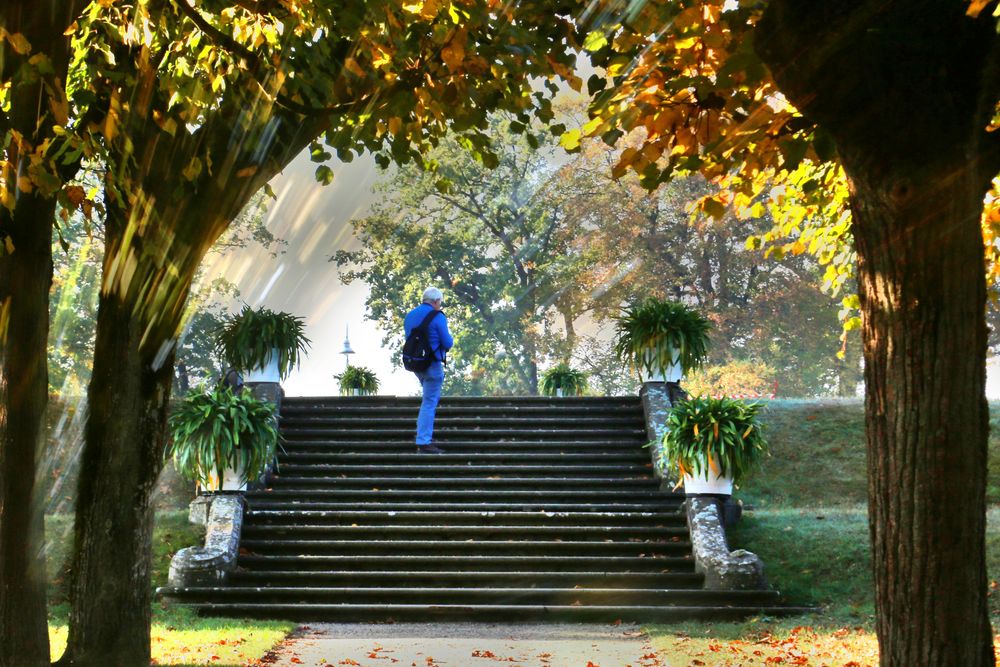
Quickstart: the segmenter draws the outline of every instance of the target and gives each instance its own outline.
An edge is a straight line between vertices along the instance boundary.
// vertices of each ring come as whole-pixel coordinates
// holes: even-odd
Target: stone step
[[[559,416],[523,416],[498,413],[494,415],[460,416],[436,414],[434,422],[435,431],[464,428],[502,428],[506,430],[529,429],[546,429],[573,431],[584,429],[616,430],[634,428],[638,420],[632,416],[583,416],[579,415]],[[363,428],[368,429],[376,428],[380,429],[415,428],[417,413],[401,416],[348,415],[331,417],[321,416],[301,417],[282,417],[280,423],[282,430]]]
[[[513,555],[450,555],[446,554],[418,555],[387,554],[383,555],[328,555],[260,554],[241,553],[238,558],[238,571],[271,572],[304,571],[318,572],[359,571],[414,571],[431,572],[448,571],[521,573],[554,570],[567,573],[590,572],[606,572],[610,574],[639,573],[694,573],[694,561],[689,552],[681,556],[614,556],[570,555],[544,556],[517,554]]]
[[[565,426],[557,428],[536,428],[528,426],[518,428],[456,427],[435,424],[434,441],[467,440],[502,442],[509,441],[541,441],[546,444],[552,441],[572,441],[578,445],[582,442],[605,441],[646,442],[646,429],[624,427],[618,428],[601,428],[582,425],[575,427]],[[345,428],[330,427],[318,428],[282,427],[281,434],[286,441],[304,440],[337,441],[383,440],[412,441],[415,431],[415,422],[397,427]]]
[[[738,620],[761,615],[775,616],[800,614],[814,612],[814,608],[784,606],[688,605],[659,605],[639,606],[617,605],[579,605],[557,606],[553,605],[469,604],[339,604],[296,603],[286,604],[263,603],[205,603],[198,606],[203,615],[304,621],[352,622],[373,621],[462,621],[495,622],[515,621],[522,622],[671,622],[693,620]]]
[[[475,489],[397,489],[390,488],[346,489],[317,489],[306,491],[299,489],[285,489],[272,487],[263,491],[253,491],[246,494],[249,501],[272,499],[297,500],[301,502],[331,501],[378,502],[451,502],[466,501],[472,503],[483,502],[484,493]],[[587,490],[557,489],[498,489],[490,489],[488,496],[491,502],[521,502],[548,503],[643,502],[667,504],[672,499],[655,490],[632,490],[615,488]]]
[[[505,465],[495,464],[475,464],[470,461],[463,464],[434,465],[434,461],[422,461],[423,465],[418,468],[411,464],[379,464],[376,469],[371,465],[352,464],[300,463],[282,462],[279,471],[281,478],[320,477],[341,477],[352,478],[368,476],[376,471],[383,477],[447,476],[452,477],[547,477],[552,476],[585,478],[594,476],[626,479],[650,477],[652,468],[651,464],[624,463],[604,465],[555,465],[525,464],[513,462]]]
[[[371,526],[394,525],[425,526],[476,526],[485,525],[522,526],[586,526],[595,524],[621,526],[686,526],[686,515],[679,511],[643,512],[538,512],[488,511],[384,511],[349,510],[345,511],[331,510],[263,510],[251,509],[245,514],[244,525],[350,525]]]
[[[236,570],[227,577],[227,585],[268,587],[281,586],[314,587],[349,586],[370,587],[427,587],[542,588],[548,587],[571,588],[609,588],[662,589],[701,588],[704,576],[694,572],[651,572],[563,571],[541,570],[520,572],[514,571],[445,571],[355,570],[334,572],[309,570]]]
[[[572,540],[505,540],[471,539],[462,541],[389,539],[383,540],[346,540],[257,539],[248,537],[241,540],[241,547],[253,554],[352,555],[545,555],[633,556],[680,556],[691,551],[691,543],[678,537],[665,540],[653,539],[648,540],[599,542]]]
[[[627,417],[640,421],[643,417],[641,405],[604,405],[568,404],[564,406],[526,405],[517,406],[497,405],[468,406],[443,404],[436,409],[436,417],[444,418],[457,417],[468,417],[504,415],[558,417],[584,416],[591,417],[602,415],[617,417]],[[340,404],[326,406],[300,406],[283,404],[281,414],[282,420],[319,417],[332,418],[343,416],[367,416],[375,418],[392,417],[405,417],[415,419],[419,411],[419,404],[415,403],[410,405],[362,405]]]
[[[565,588],[542,587],[536,588],[486,588],[445,587],[435,588],[403,587],[293,587],[271,586],[265,588],[231,585],[207,587],[188,587],[182,591],[168,589],[163,592],[168,596],[181,594],[185,600],[195,602],[239,602],[256,603],[271,601],[276,604],[300,603],[321,604],[499,604],[561,606],[633,605],[637,606],[734,604],[742,606],[765,606],[779,603],[779,596],[774,591],[713,591],[697,589]]]
[[[364,490],[413,490],[417,489],[448,490],[491,491],[495,489],[536,491],[553,490],[573,490],[582,492],[603,491],[625,492],[636,490],[658,490],[659,481],[648,475],[639,478],[617,477],[517,477],[510,476],[480,477],[453,476],[421,477],[394,476],[390,477],[297,477],[282,474],[271,476],[270,489],[316,491],[357,489]]]
[[[557,409],[576,406],[592,407],[617,406],[641,409],[641,400],[636,396],[618,397],[559,397],[527,396],[481,397],[443,396],[439,405],[442,409],[454,407],[488,407],[492,406],[541,407]],[[344,396],[322,397],[299,397],[285,396],[282,401],[282,408],[298,409],[312,407],[324,408],[335,406],[418,407],[422,400],[420,396]]]
[[[456,443],[450,443],[451,451],[431,456],[416,452],[412,442],[401,445],[399,451],[362,451],[306,450],[300,447],[286,447],[284,452],[279,452],[279,463],[311,465],[321,464],[328,465],[340,464],[363,466],[397,465],[414,469],[439,466],[482,465],[501,465],[507,463],[528,464],[544,466],[567,464],[576,465],[606,465],[639,464],[645,466],[649,461],[648,451],[637,448],[623,448],[613,451],[550,451],[532,452],[518,451],[514,457],[510,451],[471,451],[463,453],[457,451]]]
[[[319,501],[298,496],[286,497],[265,494],[247,499],[251,510],[268,510],[291,511],[298,510],[321,511],[363,510],[389,513],[396,512],[455,512],[510,512],[645,512],[678,511],[683,499],[663,494],[655,501],[635,502],[626,501],[595,503],[591,501],[579,502],[560,502],[545,498],[505,502],[447,501],[417,501],[368,500],[362,503],[353,500]]]
[[[557,526],[548,525],[534,526],[519,525],[453,526],[389,524],[372,526],[338,525],[274,525],[244,524],[243,531],[245,541],[268,540],[309,541],[363,540],[382,541],[411,541],[422,540],[445,541],[467,540],[480,541],[555,541],[602,542],[627,540],[665,542],[673,539],[688,540],[687,526],[611,526],[603,525]]]
[[[505,454],[509,459],[513,453],[519,457],[523,454],[572,455],[596,454],[623,455],[635,460],[650,460],[643,446],[646,442],[637,440],[612,440],[604,439],[573,441],[554,439],[550,441],[538,440],[497,440],[448,438],[443,436],[434,440],[445,450],[445,454],[479,455],[494,454]],[[312,438],[284,440],[279,451],[279,456],[308,452],[331,453],[351,453],[420,454],[415,449],[414,439],[411,433],[409,437],[392,440],[375,439],[369,440],[328,440]]]

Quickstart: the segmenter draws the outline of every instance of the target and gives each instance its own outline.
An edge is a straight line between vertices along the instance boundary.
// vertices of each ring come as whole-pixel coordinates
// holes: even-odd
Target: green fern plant
[[[380,385],[379,381],[375,373],[366,367],[360,367],[348,365],[344,372],[334,376],[339,382],[342,395],[348,395],[352,393],[352,390],[357,389],[364,395],[369,395],[377,393]]]
[[[648,298],[641,302],[625,308],[616,320],[617,340],[614,349],[616,356],[625,364],[648,375],[665,374],[672,365],[679,362],[684,373],[701,367],[707,357],[711,323],[695,310],[683,304],[652,298]]]
[[[758,418],[764,404],[728,398],[699,397],[680,402],[673,407],[666,421],[666,430],[662,438],[661,463],[677,468],[681,473],[697,477],[706,477],[709,470],[722,477],[732,477],[737,484],[759,466],[760,462],[769,452],[763,424]]]
[[[545,371],[541,385],[542,394],[546,396],[556,396],[556,389],[561,389],[564,396],[579,396],[584,394],[587,389],[587,375],[581,371],[574,370],[567,363],[563,362]]]
[[[266,365],[273,350],[277,350],[279,375],[284,378],[300,363],[302,354],[309,346],[310,340],[304,336],[304,319],[282,312],[276,312],[265,308],[253,309],[246,304],[238,314],[226,318],[216,331],[217,347],[220,354],[232,367],[246,371]]]
[[[249,392],[235,393],[227,387],[220,387],[209,391],[197,390],[188,394],[169,418],[170,441],[165,456],[172,458],[178,471],[185,476],[198,482],[206,488],[211,486],[213,478],[221,482],[225,470],[234,469],[241,473],[244,481],[255,479],[265,472],[275,456],[279,438],[276,422],[274,405],[255,397]]]

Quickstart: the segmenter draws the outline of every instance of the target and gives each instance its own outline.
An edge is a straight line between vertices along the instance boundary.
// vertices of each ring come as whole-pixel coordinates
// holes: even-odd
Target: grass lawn
[[[200,618],[190,610],[176,605],[170,606],[154,600],[151,636],[153,663],[163,665],[211,665],[219,667],[240,667],[256,661],[287,635],[296,625],[290,622],[219,618]],[[68,606],[65,601],[60,573],[71,539],[71,517],[63,515],[46,517],[47,559],[49,570],[49,630],[52,658],[56,660],[62,653],[66,645]],[[165,585],[171,556],[180,548],[200,544],[203,538],[203,528],[188,523],[186,511],[158,512],[154,534],[153,587]]]
[[[879,664],[874,628],[873,590],[866,506],[866,475],[862,401],[771,401],[765,417],[773,456],[765,461],[763,469],[734,494],[745,504],[744,519],[728,533],[731,548],[746,548],[762,556],[770,583],[791,603],[819,606],[820,613],[790,618],[753,618],[741,623],[691,623],[648,627],[654,644],[670,666],[796,665],[854,667]],[[1000,593],[993,593],[1000,576],[1000,404],[991,404],[990,474],[988,480],[987,567],[991,585],[989,603],[994,626],[1000,628]]]

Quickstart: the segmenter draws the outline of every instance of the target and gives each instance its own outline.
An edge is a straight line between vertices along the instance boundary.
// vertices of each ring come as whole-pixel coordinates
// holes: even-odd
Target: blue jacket
[[[432,319],[429,325],[429,341],[431,346],[436,352],[438,360],[443,360],[445,352],[451,349],[454,343],[453,338],[448,329],[446,318],[443,311]],[[419,326],[433,308],[428,304],[422,303],[407,314],[404,321],[404,336],[409,336],[411,330]]]

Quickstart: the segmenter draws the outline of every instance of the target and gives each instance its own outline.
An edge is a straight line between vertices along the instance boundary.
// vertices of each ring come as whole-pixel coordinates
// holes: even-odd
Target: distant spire
[[[340,353],[345,356],[345,368],[349,365],[349,361],[350,355],[355,353],[350,344],[349,337],[349,325],[345,325],[345,339],[343,344],[343,348]]]

